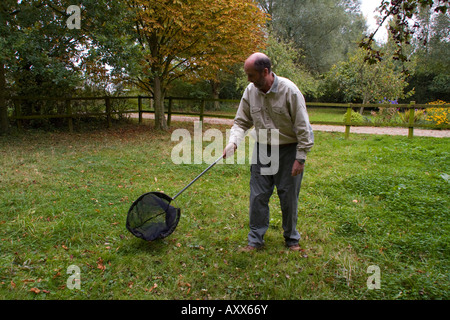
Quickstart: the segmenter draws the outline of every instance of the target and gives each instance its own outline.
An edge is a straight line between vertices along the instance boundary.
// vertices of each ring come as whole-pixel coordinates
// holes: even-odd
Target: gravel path
[[[397,135],[408,136],[408,128],[382,127],[351,127],[350,133],[372,134],[389,135]],[[450,137],[450,130],[434,130],[418,129],[414,128],[414,136],[435,137],[442,138],[446,138]],[[339,132],[345,132],[345,126],[316,125],[312,125],[314,131]],[[227,124],[231,126],[233,123],[233,119],[228,119],[214,118],[204,117],[204,122],[214,124]],[[197,121],[200,119],[197,117],[181,116],[176,115],[172,115],[172,121]],[[151,114],[143,114],[143,117],[147,119],[153,119],[155,115]],[[137,115],[132,115],[132,117],[137,117]]]

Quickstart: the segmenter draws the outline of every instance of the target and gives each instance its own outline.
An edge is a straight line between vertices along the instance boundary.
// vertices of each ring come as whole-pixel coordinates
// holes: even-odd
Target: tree
[[[164,97],[169,84],[177,79],[183,78],[189,80],[200,79],[215,80],[219,70],[225,69],[237,62],[242,60],[251,53],[263,47],[264,43],[264,37],[263,28],[266,17],[251,0],[191,0],[187,1],[173,0],[126,0],[133,15],[133,36],[138,44],[141,53],[140,60],[140,71],[137,75],[138,84],[144,89],[153,94],[155,109],[155,128],[164,130],[168,129],[164,113]]]
[[[26,1],[2,0],[0,7],[0,121],[0,131],[4,132],[8,129],[7,108],[4,97],[9,95],[26,96],[63,96],[70,95],[85,76],[81,70],[89,65],[92,51],[87,49],[96,46],[96,39],[105,28],[100,28],[108,18],[106,13],[114,10],[116,1],[102,0],[98,1],[90,0],[82,0],[82,22],[80,28],[68,28],[66,23],[71,14],[66,11],[73,2],[69,0],[30,0]],[[39,111],[43,106],[32,101],[23,101],[23,113],[28,114]]]
[[[405,50],[405,46],[409,45],[415,33],[421,29],[421,33],[420,37],[426,39],[427,28],[421,28],[421,23],[418,18],[420,10],[428,10],[432,9],[436,14],[447,14],[450,8],[450,0],[383,0],[378,9],[381,15],[378,22],[378,28],[373,32],[360,41],[359,46],[366,50],[366,60],[372,64],[382,60],[382,53],[374,46],[374,37],[382,25],[392,17],[388,30],[396,44],[396,50],[392,58],[396,60],[407,61],[409,58]],[[407,72],[406,68],[404,71]]]
[[[314,1],[304,0],[259,0],[260,6],[271,16],[270,25],[276,37],[287,43],[291,42],[295,48],[302,51],[301,62],[312,72],[318,74],[327,72],[332,66],[340,61],[345,60],[348,53],[357,48],[356,44],[365,28],[365,22],[359,7],[359,1],[353,0],[318,0]]]
[[[406,97],[412,93],[404,93],[405,89],[408,84],[405,80],[406,78],[394,64],[393,59],[385,59],[380,63],[373,65],[369,64],[365,59],[365,53],[364,49],[359,49],[354,55],[350,56],[348,61],[342,62],[332,68],[328,74],[325,83],[327,83],[329,90],[337,90],[343,94],[345,101],[351,102],[360,100],[364,104],[372,103],[386,99],[393,100]]]
[[[316,97],[318,88],[318,82],[315,78],[304,65],[300,63],[301,57],[301,51],[294,48],[294,44],[292,42],[286,43],[281,39],[276,39],[276,38],[271,31],[268,36],[266,49],[262,51],[271,59],[272,65],[272,70],[279,76],[286,77],[295,83],[307,98],[312,98]],[[240,90],[244,90],[248,83],[247,77],[244,73],[241,66],[240,70],[237,72],[238,76],[237,85]]]
[[[413,38],[412,45],[415,49],[411,58],[417,61],[417,66],[414,73],[409,79],[410,87],[415,89],[414,101],[424,103],[439,100],[450,101],[450,41],[449,37],[450,31],[450,14],[436,14],[433,9],[422,8],[417,17],[417,22],[421,25],[417,35]]]

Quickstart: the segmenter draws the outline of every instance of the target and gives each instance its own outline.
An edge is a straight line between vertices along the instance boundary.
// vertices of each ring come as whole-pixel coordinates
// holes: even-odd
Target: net
[[[150,192],[142,195],[133,203],[128,212],[126,224],[126,228],[135,236],[149,241],[167,237],[174,231],[180,219],[181,212],[179,208],[175,208],[169,204],[173,201],[219,161],[225,156],[221,155],[218,159],[207,168],[172,198],[160,192]]]
[[[172,233],[176,227],[180,218],[180,209],[170,205],[171,200],[173,199],[161,192],[150,192],[141,196],[133,203],[128,212],[126,226],[129,231],[134,235],[145,240],[150,241],[166,237]]]

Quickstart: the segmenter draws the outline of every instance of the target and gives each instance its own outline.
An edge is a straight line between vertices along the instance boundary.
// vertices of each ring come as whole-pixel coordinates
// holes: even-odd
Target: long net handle
[[[177,194],[171,199],[174,200],[188,188],[195,182],[203,175],[208,171],[215,165],[223,158],[223,155],[221,155],[218,159],[207,168],[193,180],[186,186]]]

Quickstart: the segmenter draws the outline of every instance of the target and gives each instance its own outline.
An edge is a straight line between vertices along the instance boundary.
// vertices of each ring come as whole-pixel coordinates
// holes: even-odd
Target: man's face
[[[266,68],[263,72],[259,72],[255,70],[253,66],[244,66],[244,70],[247,75],[248,79],[248,81],[253,83],[257,89],[263,89],[266,83],[266,79],[265,74]]]

